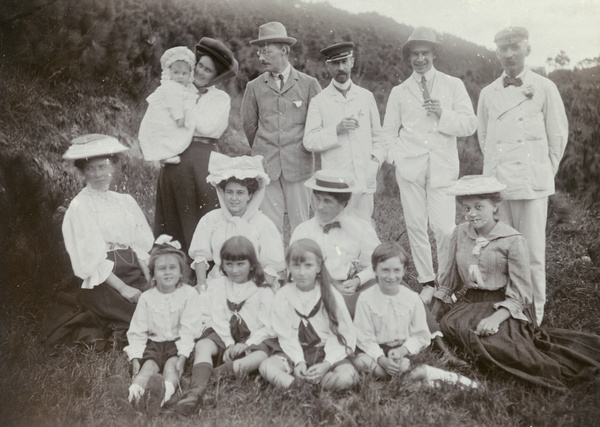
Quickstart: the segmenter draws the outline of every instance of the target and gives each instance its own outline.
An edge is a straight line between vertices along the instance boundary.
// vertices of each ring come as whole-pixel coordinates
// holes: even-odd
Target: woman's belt
[[[114,243],[108,242],[107,245],[108,249],[106,250],[110,251],[121,250],[125,249],[129,249],[129,246],[118,243]]]
[[[192,141],[194,143],[201,143],[211,145],[216,145],[216,144],[218,140],[219,139],[206,137],[198,136],[193,136]]]

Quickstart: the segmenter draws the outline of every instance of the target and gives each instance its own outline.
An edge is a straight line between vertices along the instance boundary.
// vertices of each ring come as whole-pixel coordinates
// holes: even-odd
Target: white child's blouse
[[[361,293],[357,302],[354,321],[357,337],[357,346],[376,361],[385,354],[379,344],[385,344],[393,346],[404,345],[410,354],[416,354],[429,345],[431,337],[427,323],[424,305],[417,294],[405,286],[400,286],[398,294],[391,296],[381,292],[379,285],[375,285]]]
[[[281,347],[284,352],[292,361],[294,365],[300,362],[305,362],[303,350],[298,335],[301,318],[296,314],[295,310],[305,315],[309,315],[321,296],[321,290],[318,284],[312,291],[306,292],[299,291],[294,283],[290,282],[285,285],[276,293],[271,312],[271,324],[277,336]],[[356,337],[350,316],[343,298],[337,290],[332,287],[332,291],[336,305],[336,315],[339,323],[338,331],[345,339],[348,348],[344,347],[338,340],[337,336],[331,331],[329,318],[322,303],[320,310],[309,320],[315,331],[320,338],[325,351],[325,361],[332,365],[344,359],[354,352],[356,344]]]
[[[227,300],[237,304],[246,301],[239,312],[239,314],[246,324],[251,333],[245,342],[249,345],[261,344],[266,339],[275,337],[270,320],[270,312],[274,297],[274,291],[269,287],[258,287],[252,280],[242,284],[233,284],[231,280],[225,277],[211,281],[210,286],[212,290],[211,301],[211,311],[212,327],[223,341],[227,347],[235,343],[230,330],[230,320],[233,314],[227,306]]]
[[[141,209],[130,195],[107,191],[98,191],[87,185],[72,201],[66,212],[62,226],[63,236],[75,275],[83,280],[82,288],[91,289],[105,281],[113,270],[114,263],[107,259],[107,252],[112,250],[130,248],[135,252],[139,260],[147,260],[154,241],[153,234]]]
[[[189,356],[194,346],[195,339],[199,337],[203,329],[202,320],[202,313],[200,309],[199,296],[195,289],[188,285],[183,284],[172,292],[167,294],[161,292],[155,286],[142,294],[138,302],[127,333],[129,345],[124,348],[130,360],[137,358],[142,358],[148,339],[157,342],[175,341],[178,352],[178,355]]]

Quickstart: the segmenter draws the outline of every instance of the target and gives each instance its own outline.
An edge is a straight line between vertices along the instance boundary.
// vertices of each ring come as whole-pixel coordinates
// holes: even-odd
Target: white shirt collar
[[[424,75],[426,79],[427,82],[431,82],[434,78],[436,72],[435,67],[432,66]],[[413,76],[418,83],[421,83],[422,77],[423,75],[415,72],[413,70]]]
[[[288,64],[286,68],[280,73],[271,73],[273,77],[277,80],[279,75],[279,74],[283,75],[283,79],[284,83],[286,83],[290,74],[291,70],[291,65],[288,61]]]
[[[352,84],[352,80],[350,78],[346,83],[342,83],[344,84],[338,82],[334,79],[332,79],[332,84],[337,88],[343,91],[345,91],[349,89],[350,88]]]
[[[529,69],[526,65],[520,74],[519,72],[519,74],[515,77],[518,78],[520,78],[522,80],[524,79]],[[509,76],[508,75],[505,70],[500,78],[503,79],[504,79],[505,76]]]

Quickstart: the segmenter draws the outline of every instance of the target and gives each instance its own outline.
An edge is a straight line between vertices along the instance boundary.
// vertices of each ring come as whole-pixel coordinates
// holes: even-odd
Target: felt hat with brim
[[[432,29],[425,27],[417,27],[412,33],[402,47],[402,52],[404,57],[407,57],[409,55],[411,46],[418,42],[425,42],[431,45],[435,49],[441,48],[441,43],[438,41],[434,32]]]
[[[341,43],[337,43],[333,45],[327,47],[320,50],[320,52],[325,58],[327,62],[332,62],[341,60],[353,56],[354,42],[343,42]]]
[[[319,170],[303,184],[313,190],[336,193],[351,193],[356,190],[352,178],[336,170]]]
[[[448,189],[447,194],[451,196],[465,196],[485,194],[498,193],[504,190],[508,186],[498,181],[494,176],[472,175],[468,175],[461,178],[451,187]]]
[[[273,43],[284,43],[290,45],[296,44],[297,39],[292,37],[288,37],[287,32],[284,26],[279,22],[274,21],[264,24],[259,27],[259,32],[258,39],[250,41],[250,45],[263,45]]]
[[[509,27],[499,31],[495,36],[493,41],[497,44],[501,44],[503,45],[516,43],[529,38],[529,34],[527,29],[523,27]]]
[[[239,70],[239,65],[232,52],[225,44],[218,40],[207,37],[203,37],[196,46],[196,61],[197,63],[202,55],[207,55],[217,62],[223,67],[224,71],[214,77],[210,83],[211,86],[217,83],[236,76]]]
[[[212,152],[210,156],[208,168],[209,174],[207,178],[207,182],[216,187],[221,182],[233,177],[242,180],[248,178],[256,178],[262,188],[269,184],[270,180],[263,167],[263,156],[258,155],[254,156],[248,156],[230,157],[221,153]]]
[[[99,134],[88,134],[76,138],[71,141],[71,145],[63,156],[64,159],[73,160],[90,158],[114,155],[128,150],[128,148],[124,146],[115,138],[110,136]]]

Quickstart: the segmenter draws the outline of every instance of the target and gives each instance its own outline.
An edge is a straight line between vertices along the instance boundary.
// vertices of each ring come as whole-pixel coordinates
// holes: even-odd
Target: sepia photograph
[[[1,0],[0,5],[0,425],[17,426],[600,426],[600,25],[599,0]]]

